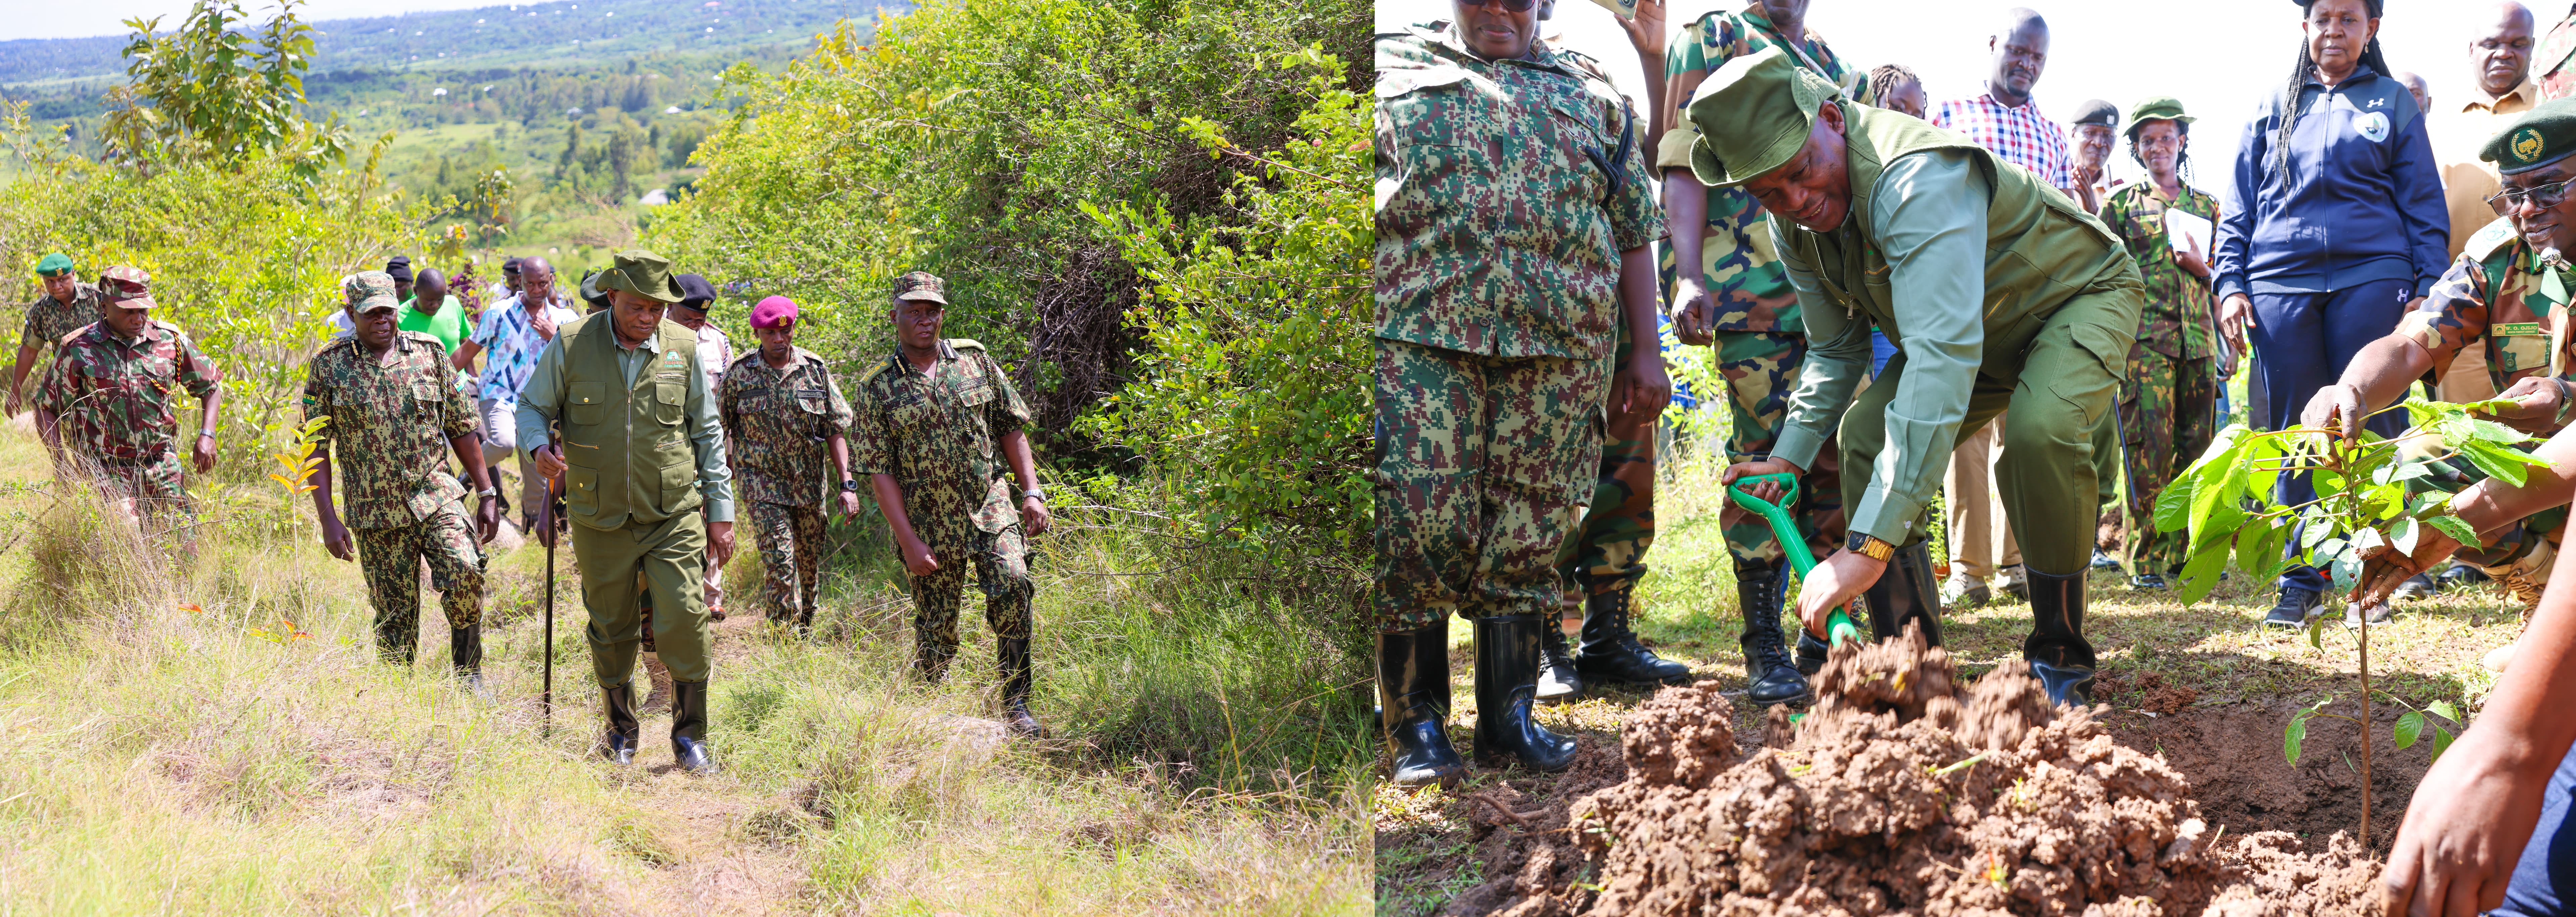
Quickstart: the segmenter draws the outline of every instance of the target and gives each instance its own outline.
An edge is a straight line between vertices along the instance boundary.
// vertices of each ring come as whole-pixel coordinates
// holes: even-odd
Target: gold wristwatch
[[[1896,549],[1895,545],[1880,539],[1862,533],[1852,532],[1847,539],[1846,549],[1884,563],[1889,561]]]

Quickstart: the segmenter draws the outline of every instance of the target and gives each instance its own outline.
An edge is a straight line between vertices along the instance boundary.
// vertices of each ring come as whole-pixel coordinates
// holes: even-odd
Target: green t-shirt
[[[440,311],[433,315],[425,315],[415,308],[415,300],[407,300],[401,304],[397,326],[399,330],[424,333],[438,338],[449,353],[453,353],[459,345],[472,331],[459,301],[451,296],[444,303]]]

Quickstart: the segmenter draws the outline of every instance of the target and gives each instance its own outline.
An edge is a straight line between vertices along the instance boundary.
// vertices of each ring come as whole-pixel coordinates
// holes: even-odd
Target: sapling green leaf
[[[2392,734],[2398,749],[2402,750],[2411,747],[2419,738],[2425,726],[2425,716],[2423,712],[2410,710],[2399,718],[2393,728]]]
[[[2438,761],[2440,757],[2455,740],[2455,736],[2448,730],[2436,725],[2431,760]]]
[[[2446,700],[2437,700],[2427,705],[2426,709],[2433,714],[2438,715],[2453,722],[2460,722],[2460,716],[2456,707],[2450,702]]]

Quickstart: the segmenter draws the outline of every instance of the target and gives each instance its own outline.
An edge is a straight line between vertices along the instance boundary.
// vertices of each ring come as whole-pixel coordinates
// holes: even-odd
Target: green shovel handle
[[[1782,473],[1746,476],[1738,479],[1728,490],[1728,497],[1738,505],[1763,517],[1771,527],[1798,578],[1804,582],[1817,561],[1801,536],[1785,505],[1795,502],[1798,491],[1796,476]],[[1833,611],[1829,619],[1830,644],[1835,645],[1858,640],[1858,631],[1853,619],[1846,609],[1840,608]],[[1752,495],[1750,488],[1763,483],[1777,483],[1785,490],[1778,504]]]

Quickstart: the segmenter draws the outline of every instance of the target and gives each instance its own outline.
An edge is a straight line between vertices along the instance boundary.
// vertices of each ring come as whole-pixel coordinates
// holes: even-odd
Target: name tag
[[[2547,336],[2548,332],[2535,322],[2505,323],[2493,325],[2491,329],[2493,335],[2500,337],[2535,336]]]

